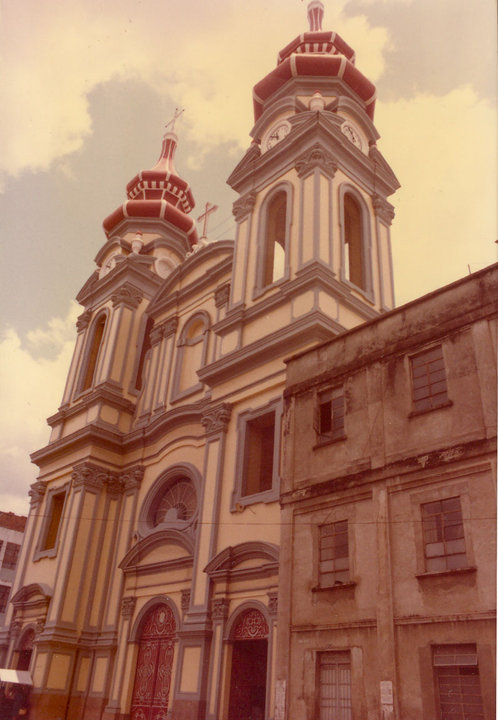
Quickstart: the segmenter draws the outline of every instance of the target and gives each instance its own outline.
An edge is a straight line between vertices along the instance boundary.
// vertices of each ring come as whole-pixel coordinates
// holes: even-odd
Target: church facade
[[[322,30],[323,4],[315,0],[308,6],[310,28],[279,52],[277,66],[255,86],[252,144],[227,180],[239,196],[232,207],[237,226],[235,239],[211,242],[200,236],[190,215],[195,203],[191,189],[175,168],[176,134],[167,131],[156,166],[138,173],[128,184],[126,201],[103,221],[106,239],[95,259],[97,267],[77,297],[83,308],[62,404],[49,421],[52,430],[49,444],[31,456],[41,471],[31,490],[31,508],[6,629],[0,637],[5,668],[28,664],[33,680],[30,717],[96,720],[282,720],[290,705],[278,663],[277,639],[283,599],[280,595],[282,519],[280,504],[283,451],[291,433],[284,413],[285,359],[380,317],[394,308],[390,236],[393,209],[387,198],[400,186],[377,146],[379,136],[374,125],[375,88],[355,65],[355,53],[336,33]]]

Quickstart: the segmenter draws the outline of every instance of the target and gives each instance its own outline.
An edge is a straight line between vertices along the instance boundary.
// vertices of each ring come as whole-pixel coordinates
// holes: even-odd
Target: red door
[[[140,640],[131,709],[131,720],[166,720],[168,705],[176,628],[174,617],[171,610],[167,605],[161,604],[151,609],[145,619]]]

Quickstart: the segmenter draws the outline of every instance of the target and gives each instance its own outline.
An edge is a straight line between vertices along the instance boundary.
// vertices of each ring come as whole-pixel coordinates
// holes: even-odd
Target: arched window
[[[360,199],[355,193],[347,190],[343,193],[342,204],[343,268],[344,278],[365,292],[370,291],[370,248],[367,211]]]
[[[259,278],[259,287],[264,288],[285,277],[288,260],[288,242],[289,228],[288,205],[288,192],[284,189],[278,189],[267,201],[263,207],[262,216],[262,233],[263,239],[260,259]]]
[[[202,387],[197,374],[198,370],[206,364],[207,356],[207,345],[210,322],[206,312],[194,314],[185,324],[179,338],[173,388],[173,399],[196,391]]]
[[[83,391],[89,388],[94,384],[96,368],[102,342],[107,318],[104,312],[96,318],[90,331],[89,342],[82,373],[82,380],[80,389]]]

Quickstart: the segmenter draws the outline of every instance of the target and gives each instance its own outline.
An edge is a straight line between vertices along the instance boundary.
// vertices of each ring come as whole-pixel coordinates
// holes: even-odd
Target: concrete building
[[[237,224],[236,239],[211,243],[199,236],[189,214],[194,205],[192,191],[173,166],[177,135],[167,131],[157,165],[138,174],[127,186],[127,201],[104,221],[106,239],[96,258],[96,269],[77,296],[84,309],[77,323],[77,339],[62,404],[50,419],[51,442],[31,457],[41,470],[31,490],[31,507],[10,616],[10,629],[0,636],[5,666],[17,667],[31,643],[30,669],[33,677],[31,720],[51,718],[126,720],[276,718],[282,704],[282,685],[277,688],[276,640],[280,546],[280,465],[285,358],[390,311],[394,303],[390,242],[392,208],[387,199],[399,185],[377,146],[378,134],[373,124],[375,88],[356,67],[354,52],[336,33],[321,30],[322,3],[316,0],[309,4],[310,28],[280,52],[277,66],[255,86],[252,144],[227,181],[239,195],[233,209]]]
[[[286,436],[281,484],[282,522],[277,685],[286,691],[288,720],[352,718],[415,720],[491,720],[495,717],[496,467],[496,355],[498,300],[498,268],[497,264],[363,324],[322,345],[292,358],[288,363],[284,413]]]
[[[11,589],[14,579],[23,540],[25,526],[27,518],[11,512],[0,512],[0,627],[4,625],[6,616],[6,612]]]

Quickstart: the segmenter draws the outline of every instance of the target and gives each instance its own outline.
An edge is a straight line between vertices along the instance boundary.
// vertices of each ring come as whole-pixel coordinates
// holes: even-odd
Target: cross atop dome
[[[320,32],[322,29],[322,24],[324,13],[324,6],[321,0],[312,0],[308,5],[307,11],[308,19],[310,27],[310,32]]]

